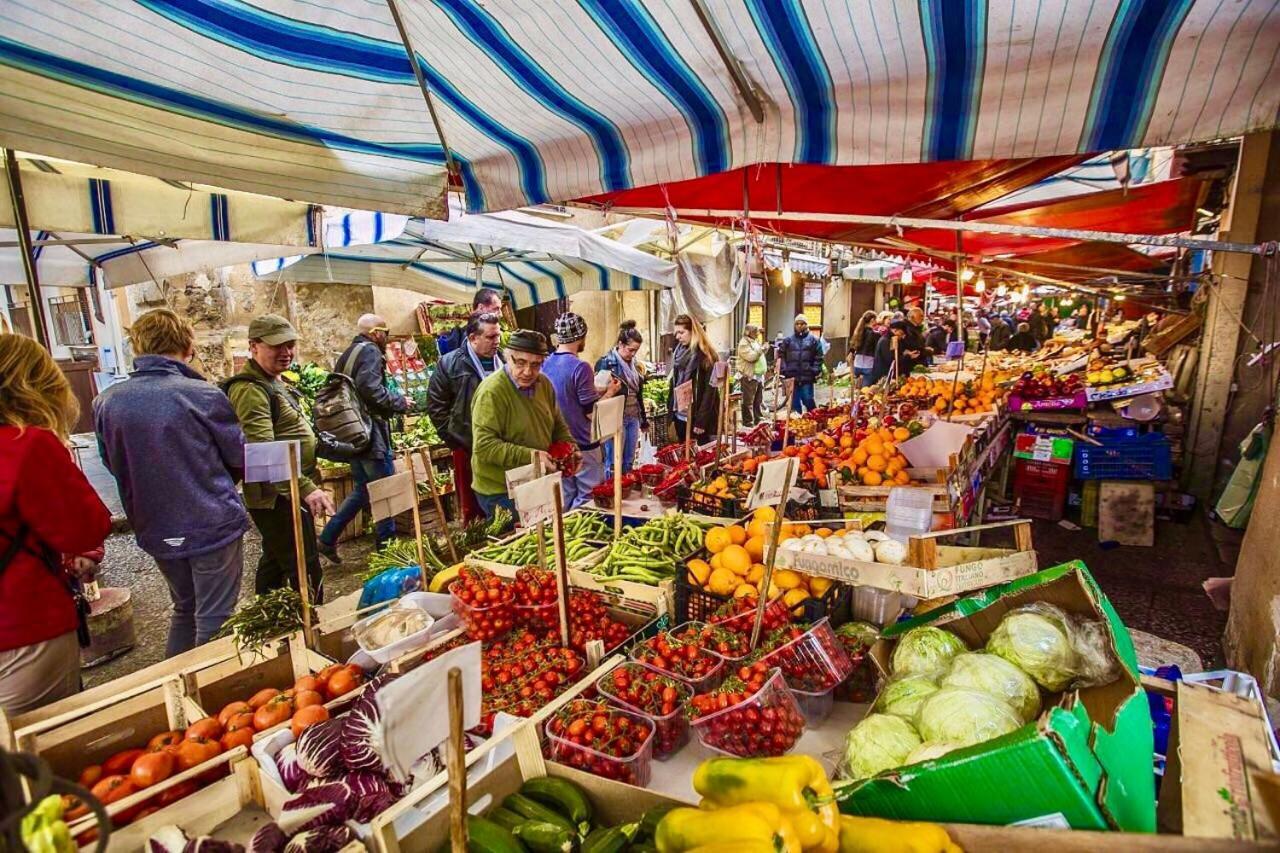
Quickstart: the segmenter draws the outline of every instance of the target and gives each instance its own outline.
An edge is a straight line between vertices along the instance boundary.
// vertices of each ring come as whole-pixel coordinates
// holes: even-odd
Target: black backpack
[[[349,372],[355,356],[369,342],[361,341],[350,348],[318,391],[312,409],[314,426],[318,433],[326,433],[338,441],[351,445],[357,453],[366,450],[372,442],[373,430],[372,420]]]
[[[219,384],[220,389],[229,396],[231,387],[240,382],[246,382],[262,388],[268,399],[272,422],[278,422],[280,415],[280,398],[285,397],[286,403],[302,414],[301,408],[288,391],[281,391],[273,384],[249,375],[241,373],[233,375]],[[359,449],[312,425],[316,438],[316,455],[322,458],[342,462],[347,462],[355,459],[363,448]]]

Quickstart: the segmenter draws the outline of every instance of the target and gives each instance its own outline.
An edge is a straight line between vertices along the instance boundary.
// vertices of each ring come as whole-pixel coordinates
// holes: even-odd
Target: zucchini
[[[565,829],[559,825],[537,820],[527,820],[517,825],[511,833],[533,853],[574,853],[578,836],[573,831]]]
[[[503,807],[499,806],[490,810],[484,817],[492,822],[497,824],[510,831],[527,819]]]
[[[557,811],[582,828],[584,835],[593,817],[593,808],[584,791],[577,785],[565,779],[550,777],[539,777],[527,781],[521,786],[520,793]]]
[[[637,827],[636,823],[609,827],[601,827],[594,830],[587,836],[582,845],[582,853],[622,853],[635,835]]]
[[[667,803],[654,806],[645,812],[639,823],[636,838],[646,840],[655,838],[658,824],[667,813],[678,806],[673,803]]]
[[[471,853],[528,853],[521,842],[517,840],[513,834],[501,826],[484,818],[468,815],[466,821],[468,837],[467,850]]]
[[[577,833],[578,829],[568,818],[534,800],[517,793],[506,796],[502,803],[503,807],[520,815],[526,819],[549,823],[559,826],[572,833]]]

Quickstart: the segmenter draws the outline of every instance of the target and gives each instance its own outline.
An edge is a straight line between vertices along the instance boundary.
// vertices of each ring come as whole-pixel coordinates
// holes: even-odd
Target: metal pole
[[[711,41],[737,89],[757,123],[762,123],[764,119],[763,105],[736,57],[729,51],[722,34],[704,0],[689,0],[699,21]]]
[[[458,174],[456,164],[446,138],[445,133],[434,106],[430,91],[401,17],[396,0],[386,0],[420,90],[424,98],[433,124],[440,139],[441,145],[444,151],[447,170],[451,175]]]
[[[35,338],[46,350],[50,350],[44,309],[34,252],[32,245],[29,223],[17,160],[12,150],[4,149],[4,156],[10,197],[14,212],[16,228],[29,295],[32,328]]]

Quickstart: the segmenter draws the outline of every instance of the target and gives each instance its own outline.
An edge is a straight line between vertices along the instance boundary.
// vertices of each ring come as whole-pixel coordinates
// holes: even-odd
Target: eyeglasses
[[[385,333],[389,333],[389,327],[381,326],[370,329],[370,333],[376,333],[380,332]]]
[[[545,360],[543,357],[524,357],[513,354],[509,356],[512,365],[521,369],[534,368],[540,368]]]

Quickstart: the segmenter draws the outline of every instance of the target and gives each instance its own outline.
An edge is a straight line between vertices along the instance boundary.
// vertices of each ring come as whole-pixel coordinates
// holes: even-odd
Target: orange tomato
[[[154,736],[148,741],[147,748],[148,751],[156,751],[163,748],[173,746],[180,742],[184,737],[184,732],[180,731],[169,731]]]
[[[315,676],[307,675],[298,679],[293,686],[295,693],[307,690],[316,691],[320,689],[320,682]]]
[[[247,702],[239,701],[228,703],[220,712],[217,717],[218,722],[224,726],[231,717],[239,713],[252,710],[251,706]]]
[[[219,741],[223,751],[229,751],[240,745],[251,747],[255,730],[251,726],[228,731]]]
[[[264,731],[288,720],[293,713],[292,704],[283,700],[269,703],[257,709],[254,714],[253,725],[258,732]]]
[[[275,688],[264,688],[253,695],[248,702],[249,707],[255,710],[255,711],[265,705],[280,694],[281,691]]]
[[[220,754],[222,750],[218,742],[199,737],[185,739],[177,748],[176,761],[176,768],[180,773],[207,761]]]
[[[363,681],[363,677],[353,674],[350,669],[344,669],[334,674],[329,680],[326,689],[326,694],[331,700],[339,697],[357,688]]]
[[[205,718],[198,721],[187,728],[184,736],[185,738],[198,737],[204,738],[210,740],[215,740],[221,737],[223,733],[223,727],[215,718]]]
[[[225,734],[247,728],[253,729],[255,711],[246,711],[241,713],[236,714],[229,718],[225,727]]]
[[[168,752],[160,751],[142,756],[135,762],[130,772],[130,780],[140,789],[149,787],[167,779],[172,775],[175,765],[175,757]]]
[[[323,705],[313,705],[299,709],[293,716],[291,720],[291,731],[296,739],[306,728],[329,719],[329,713]]]

